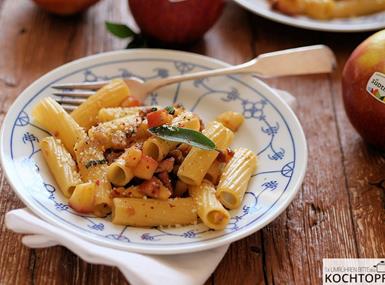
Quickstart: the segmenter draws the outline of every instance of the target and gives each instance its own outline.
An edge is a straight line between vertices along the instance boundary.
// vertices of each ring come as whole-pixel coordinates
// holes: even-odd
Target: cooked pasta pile
[[[117,79],[99,90],[70,114],[51,98],[45,98],[36,105],[33,111],[34,119],[53,136],[40,139],[40,146],[45,160],[61,191],[69,200],[69,205],[79,213],[92,213],[102,218],[112,212],[112,222],[116,224],[135,226],[167,226],[184,225],[197,223],[198,216],[210,229],[220,230],[225,228],[230,218],[228,209],[235,209],[240,206],[251,176],[256,166],[256,155],[246,148],[229,149],[234,134],[243,122],[243,116],[234,112],[226,112],[219,115],[216,120],[204,125],[198,116],[177,105],[164,108],[157,106],[132,106],[137,105],[124,81]],[[210,150],[192,146],[189,141],[182,142],[166,140],[149,132],[149,128],[160,126],[185,129],[200,132],[215,144],[215,149]]]
[[[324,20],[336,18],[342,18],[360,16],[379,12],[385,10],[385,0],[310,0],[270,0],[274,8],[286,14],[295,15],[303,14],[316,19],[320,19]]]

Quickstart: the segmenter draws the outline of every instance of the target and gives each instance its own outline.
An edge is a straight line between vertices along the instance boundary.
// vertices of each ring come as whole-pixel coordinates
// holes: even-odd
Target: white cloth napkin
[[[87,241],[60,228],[52,225],[35,216],[31,211],[26,209],[21,209],[13,210],[7,213],[5,221],[7,228],[17,233],[26,234],[22,239],[23,244],[28,247],[35,248],[49,247],[57,245],[64,246],[86,261],[91,263],[117,266],[132,285],[151,285],[160,284],[161,279],[162,284],[175,285],[198,285],[203,284],[215,269],[225,254],[229,246],[228,245],[213,249],[195,253],[172,255],[148,255],[128,252],[120,250],[99,246]],[[285,91],[280,90],[276,90],[281,97],[292,109],[296,109],[296,101],[294,97]]]
[[[183,284],[188,285],[197,285],[203,284],[215,269],[228,249],[228,245],[218,248],[202,252],[176,255],[147,255],[128,252],[99,246],[87,241],[60,228],[52,225],[35,216],[29,209],[17,209],[7,213],[5,222],[8,229],[18,233],[28,234],[22,238],[23,244],[29,247],[34,248],[48,247],[58,245],[64,246],[88,262],[98,264],[103,264],[113,266],[117,266],[132,285],[151,285],[159,284],[161,279],[162,284],[177,285]]]

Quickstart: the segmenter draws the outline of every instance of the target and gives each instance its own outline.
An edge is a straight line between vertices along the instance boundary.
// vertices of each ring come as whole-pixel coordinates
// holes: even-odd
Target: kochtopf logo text
[[[323,259],[323,284],[371,284],[375,285],[380,284],[385,284],[385,258],[383,259]]]

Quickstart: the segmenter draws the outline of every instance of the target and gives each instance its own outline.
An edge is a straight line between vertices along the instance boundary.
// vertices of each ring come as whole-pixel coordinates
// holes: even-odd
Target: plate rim
[[[11,170],[5,169],[6,159],[4,138],[6,132],[5,128],[10,122],[12,114],[11,111],[23,102],[29,99],[28,93],[41,84],[55,73],[63,72],[72,65],[84,62],[90,63],[93,60],[103,57],[116,56],[123,56],[129,53],[135,54],[137,52],[150,55],[161,54],[168,57],[176,53],[180,55],[186,55],[208,63],[212,63],[223,66],[229,66],[229,64],[217,59],[207,56],[189,52],[161,49],[131,49],[106,52],[80,58],[57,67],[35,80],[19,94],[15,101],[13,102],[4,118],[0,133],[0,161],[3,167],[5,175],[12,189],[28,208],[40,218],[52,224],[70,232],[86,240],[94,242],[101,246],[134,252],[153,254],[162,254],[166,255],[173,254],[178,254],[201,251],[222,246],[241,239],[256,232],[277,218],[288,206],[292,201],[298,192],[303,181],[306,171],[308,159],[308,153],[307,142],[301,124],[291,108],[278,96],[276,98],[290,115],[292,117],[291,124],[298,130],[299,134],[298,140],[303,147],[303,164],[302,169],[296,182],[291,188],[293,189],[275,212],[272,212],[268,218],[257,226],[252,226],[240,233],[235,232],[227,236],[220,237],[194,244],[179,246],[173,244],[163,248],[158,245],[131,245],[127,244],[121,245],[105,240],[98,239],[80,232],[75,228],[60,222],[59,220],[46,213],[41,209],[29,201],[29,197],[25,197],[10,177]],[[265,83],[257,79],[253,78],[266,93],[270,93],[273,97],[276,92]]]
[[[257,15],[276,22],[298,28],[301,28],[311,30],[329,32],[348,33],[363,32],[374,31],[379,30],[385,27],[385,22],[378,22],[373,24],[371,23],[354,26],[348,26],[348,25],[325,22],[314,20],[310,18],[308,22],[301,19],[289,16],[275,11],[267,10],[261,10],[255,9],[254,5],[248,0],[233,0],[238,4],[243,7]],[[259,0],[252,0],[255,1],[261,1]]]

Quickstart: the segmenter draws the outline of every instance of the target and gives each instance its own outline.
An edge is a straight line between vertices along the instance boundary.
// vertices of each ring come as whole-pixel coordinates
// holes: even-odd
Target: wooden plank
[[[124,46],[125,43],[107,36],[103,22],[106,16],[119,19],[126,14],[126,1],[121,1],[119,6],[113,1],[104,1],[90,9],[89,13],[68,18],[62,18],[49,15],[36,7],[29,0],[17,1],[7,0],[4,4],[0,19],[1,26],[0,35],[0,46],[3,60],[0,61],[0,92],[2,97],[1,106],[1,121],[10,105],[23,88],[41,75],[66,62],[87,55]],[[29,250],[19,242],[20,236],[6,230],[3,221],[5,213],[11,209],[22,207],[22,203],[18,200],[6,182],[3,173],[1,173],[1,190],[0,207],[2,215],[0,216],[2,241],[0,245],[0,255],[8,257],[0,259],[0,284],[127,284],[124,277],[116,268],[92,265],[83,261],[67,250],[61,247],[56,247],[48,249]],[[51,52],[46,52],[48,46]],[[104,11],[108,11],[107,16]]]
[[[227,2],[227,6],[221,18],[211,30],[205,35],[204,40],[196,44],[191,50],[192,51],[205,54],[222,60],[232,64],[242,63],[256,56],[252,47],[253,39],[250,27],[250,14],[231,2]],[[259,284],[263,283],[264,275],[263,276],[262,247],[259,232],[251,236],[240,241],[234,243],[230,246],[229,250],[215,272],[213,278],[214,285],[249,284]]]
[[[32,252],[21,244],[21,240],[20,236],[9,231],[5,227],[4,223],[5,213],[12,209],[22,207],[22,204],[11,189],[5,179],[4,173],[0,169],[0,193],[1,197],[0,202],[0,234],[1,238],[0,247],[0,271],[0,284],[25,284],[30,283],[31,279],[32,279],[30,267],[31,261],[34,257]]]
[[[108,11],[107,16],[118,21],[126,10],[126,1],[121,1],[117,6],[115,1],[103,1],[91,8],[87,13],[67,19],[61,19],[49,17],[45,14],[41,13],[49,22],[48,26],[50,27],[47,33],[47,38],[38,40],[41,45],[49,45],[54,36],[55,42],[66,47],[61,51],[55,51],[54,55],[55,59],[49,59],[57,65],[76,59],[86,55],[122,47],[126,43],[108,36],[104,26],[104,21],[106,18],[106,11]],[[67,250],[59,247],[37,251],[39,258],[35,268],[36,284],[43,284],[127,284],[127,282],[118,269],[107,266],[93,265],[85,262]]]
[[[304,184],[295,200],[279,218],[260,232],[233,244],[216,271],[206,284],[250,284],[271,283],[300,284],[319,283],[322,257],[380,257],[385,255],[385,234],[382,226],[385,219],[384,183],[372,184],[384,178],[382,171],[385,157],[363,144],[346,119],[340,96],[339,77],[337,72],[334,76],[311,76],[270,80],[272,85],[288,90],[298,97],[298,116],[302,123],[309,142],[309,165]],[[88,54],[124,47],[126,43],[107,35],[103,23],[105,19],[130,22],[127,12],[126,0],[104,0],[85,14],[68,18],[58,18],[48,15],[37,8],[28,0],[0,0],[0,48],[2,52],[0,63],[0,123],[11,104],[24,87],[44,73],[61,64]],[[115,268],[87,264],[63,247],[38,250],[30,250],[21,245],[19,235],[6,231],[4,224],[5,212],[23,206],[5,180],[4,174],[0,169],[0,238],[0,284],[127,284],[120,272]],[[257,53],[309,44],[324,42],[335,48],[341,66],[354,46],[368,35],[362,34],[336,35],[300,30],[273,23],[256,17],[250,25],[250,14],[230,2],[222,18],[202,41],[193,46],[190,50],[212,56],[234,64],[248,60]],[[50,53],[45,51],[50,46]]]
[[[269,80],[270,85],[287,90],[296,96],[298,105],[296,113],[303,126],[308,143],[309,155],[308,169],[303,185],[294,201],[280,217],[263,230],[263,236],[266,272],[268,283],[277,284],[317,284],[321,283],[322,258],[329,257],[353,257],[358,255],[348,193],[345,181],[345,171],[336,122],[335,105],[332,97],[330,76],[322,75],[313,76],[292,77]],[[298,46],[316,44],[327,41],[328,35],[319,32],[300,30],[267,21],[256,17],[254,24],[256,37],[255,50],[259,53]]]
[[[0,49],[2,50],[0,64],[0,95],[2,99],[0,105],[0,121],[2,122],[6,112],[14,99],[23,87],[19,79],[20,69],[18,66],[23,60],[23,52],[25,52],[26,34],[22,28],[34,21],[34,17],[27,19],[23,17],[21,11],[17,9],[16,1],[4,1],[1,3],[0,22]],[[18,208],[23,206],[21,202],[16,196],[5,179],[4,172],[0,170],[0,234],[1,238],[0,249],[0,253],[2,257],[0,260],[0,284],[29,284],[33,279],[33,265],[36,256],[34,252],[23,246],[20,241],[20,236],[11,232],[6,230],[4,223],[5,213],[11,209]],[[12,15],[8,14],[12,11]]]

